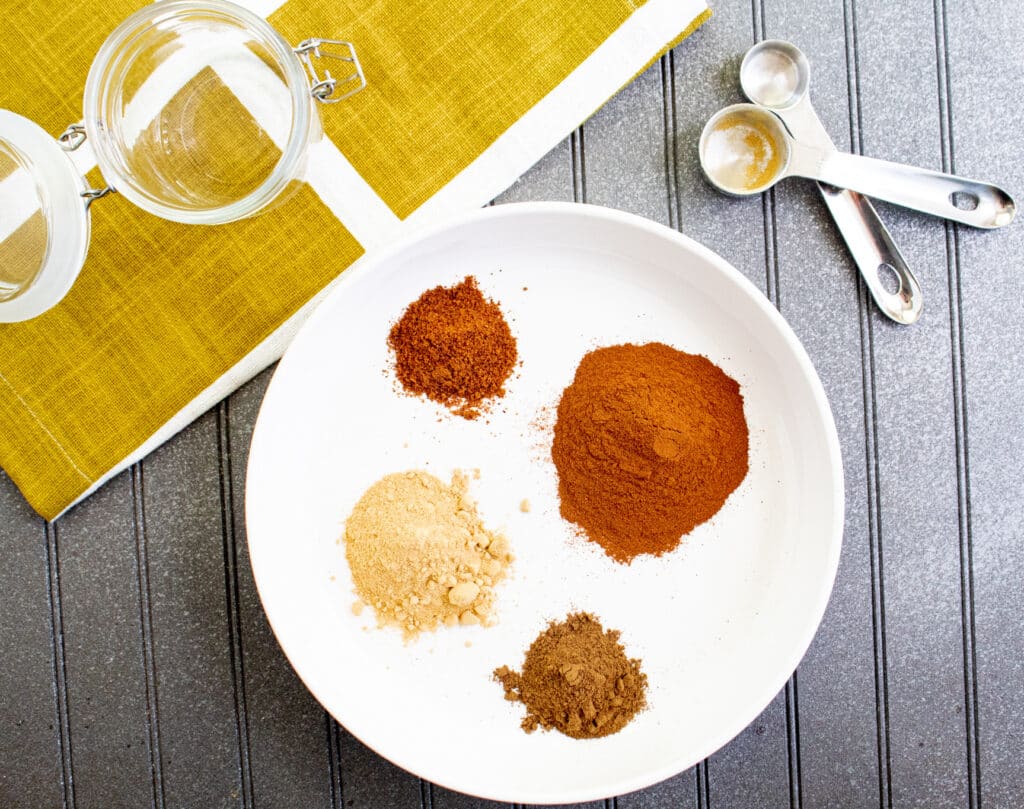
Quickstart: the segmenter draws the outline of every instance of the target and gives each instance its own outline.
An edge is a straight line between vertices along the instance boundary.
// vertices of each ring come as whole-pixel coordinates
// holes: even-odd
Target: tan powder
[[[407,639],[442,626],[494,624],[495,585],[505,576],[512,556],[506,537],[485,528],[468,493],[466,476],[458,471],[449,486],[424,470],[390,474],[372,485],[361,497],[347,521],[344,535],[345,549],[359,598],[375,610],[379,626],[401,627]]]

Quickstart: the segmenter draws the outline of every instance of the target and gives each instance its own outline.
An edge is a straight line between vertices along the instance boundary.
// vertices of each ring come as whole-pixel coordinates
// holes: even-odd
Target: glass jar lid
[[[0,110],[0,322],[17,322],[37,316],[57,303],[67,293],[82,268],[89,244],[90,226],[87,200],[82,197],[87,188],[85,180],[57,141],[34,122],[6,110]]]

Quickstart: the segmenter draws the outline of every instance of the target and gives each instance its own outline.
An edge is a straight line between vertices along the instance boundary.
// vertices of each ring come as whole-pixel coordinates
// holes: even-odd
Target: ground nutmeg
[[[581,611],[568,616],[564,621],[551,623],[533,642],[527,651],[521,673],[504,666],[495,670],[494,676],[504,687],[506,700],[524,702],[527,713],[520,726],[528,733],[538,728],[555,729],[577,739],[604,737],[620,730],[646,705],[647,676],[641,671],[641,661],[628,658],[615,630],[604,630],[597,617]]]
[[[489,401],[505,395],[505,384],[517,363],[517,343],[498,304],[484,297],[474,277],[469,276],[453,287],[438,286],[425,292],[408,307],[389,332],[388,345],[394,354],[396,374],[401,385],[412,394],[425,396],[467,419],[476,419]]]
[[[640,345],[628,344],[599,348],[585,355],[559,401],[551,454],[558,473],[561,514],[617,561],[627,563],[640,554],[660,555],[675,548],[686,533],[715,515],[748,472],[748,431],[739,384],[708,359],[657,342]]]

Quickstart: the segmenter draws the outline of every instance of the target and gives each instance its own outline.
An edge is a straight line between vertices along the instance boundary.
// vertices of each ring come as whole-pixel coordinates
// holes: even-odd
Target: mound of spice
[[[748,432],[739,385],[708,359],[680,351],[660,342],[641,345],[627,344],[597,349],[585,355],[558,405],[552,452],[558,476],[561,516],[577,525],[613,559],[627,564],[640,554],[660,555],[677,547],[683,535],[715,515],[748,472]]]
[[[429,290],[409,306],[390,331],[388,344],[394,353],[396,374],[403,387],[412,394],[425,396],[467,419],[476,419],[487,402],[505,395],[505,384],[517,362],[517,344],[498,304],[484,297],[474,277],[468,276],[458,285],[448,288],[440,286]]]
[[[492,624],[495,598],[494,586],[505,576],[512,557],[506,537],[484,528],[474,502],[468,497],[466,476],[456,473],[450,486],[423,470],[390,474],[372,485],[361,497],[346,522],[344,537],[345,550],[359,599],[357,613],[364,603],[374,608],[379,626],[401,627],[407,639],[442,626]]]
[[[647,677],[641,670],[641,661],[627,658],[618,631],[604,630],[597,618],[589,613],[570,614],[563,622],[553,622],[533,641],[526,654],[522,672],[518,673],[505,666],[496,669],[493,677],[504,686],[506,700],[523,702],[528,710],[521,726],[528,734],[539,727],[557,730],[568,736],[580,739],[606,736],[621,730],[646,704]]]

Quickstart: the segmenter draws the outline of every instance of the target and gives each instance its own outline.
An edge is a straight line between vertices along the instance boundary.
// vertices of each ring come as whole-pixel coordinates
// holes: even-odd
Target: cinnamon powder
[[[394,353],[396,374],[400,383],[410,393],[424,396],[449,408],[453,413],[467,419],[476,419],[489,401],[504,396],[506,383],[517,361],[517,344],[498,304],[484,297],[475,278],[470,275],[457,285],[452,287],[439,286],[425,292],[409,306],[390,331],[388,344]]]
[[[627,344],[597,349],[585,355],[559,403],[551,453],[558,473],[561,513],[617,561],[627,563],[640,554],[660,555],[675,548],[683,535],[715,515],[748,472],[748,431],[739,384],[705,357],[686,353],[659,342],[641,345]]]

